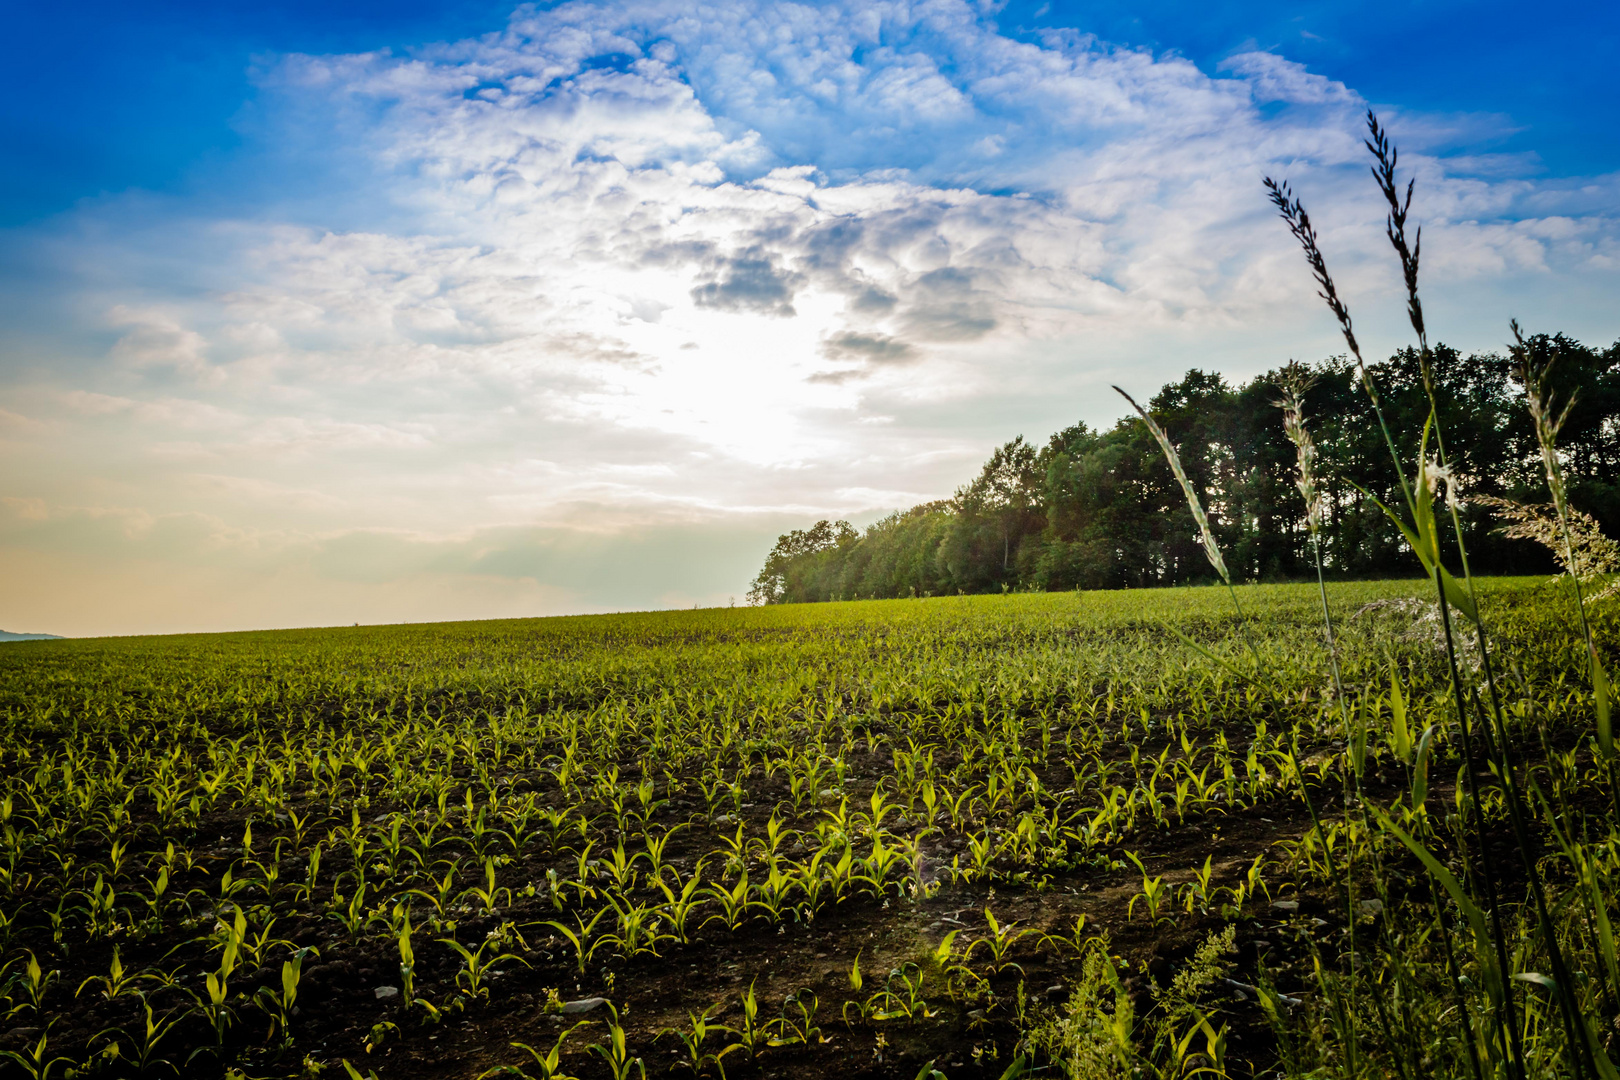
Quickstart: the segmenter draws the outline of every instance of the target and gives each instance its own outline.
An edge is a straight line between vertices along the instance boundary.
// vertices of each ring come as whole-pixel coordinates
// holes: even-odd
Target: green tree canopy
[[[1054,434],[1040,447],[1020,436],[995,449],[977,476],[948,499],[894,513],[858,533],[847,522],[824,522],[779,537],[749,595],[757,603],[1040,589],[1139,587],[1196,582],[1212,576],[1181,492],[1146,427],[1133,416],[1102,432],[1080,423]],[[1221,375],[1194,369],[1150,398],[1148,407],[1172,439],[1201,498],[1235,577],[1281,581],[1311,573],[1302,502],[1293,482],[1294,456],[1276,407],[1278,371],[1233,388]],[[1317,380],[1306,397],[1307,419],[1318,444],[1325,497],[1324,558],[1336,576],[1388,576],[1413,569],[1399,535],[1366,496],[1398,499],[1381,434],[1351,362],[1336,356],[1311,366]],[[1431,357],[1441,429],[1464,492],[1534,502],[1546,499],[1535,439],[1511,362],[1498,353],[1463,355],[1441,343]],[[1561,437],[1575,505],[1594,516],[1609,535],[1620,535],[1620,343],[1599,351],[1558,333],[1530,339],[1537,361],[1551,360],[1559,401],[1574,400]],[[1406,348],[1371,368],[1393,431],[1402,446],[1415,450],[1429,406],[1416,350]],[[1525,541],[1504,539],[1487,507],[1466,507],[1461,517],[1476,572],[1535,572],[1552,569],[1545,552]]]

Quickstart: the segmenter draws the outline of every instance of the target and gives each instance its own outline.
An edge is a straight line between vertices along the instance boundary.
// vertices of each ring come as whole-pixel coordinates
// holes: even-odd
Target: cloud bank
[[[502,31],[414,51],[269,59],[245,126],[257,151],[193,200],[109,199],[25,240],[59,284],[0,378],[0,451],[15,464],[0,513],[7,577],[0,619],[74,633],[528,613],[720,602],[741,594],[776,532],[831,513],[860,517],[950,493],[998,441],[1119,414],[1102,392],[1113,381],[1149,389],[1195,365],[1244,377],[1298,356],[1337,352],[1331,326],[1257,183],[1263,173],[1290,178],[1323,226],[1323,243],[1375,350],[1402,346],[1398,287],[1358,135],[1368,103],[1349,88],[1270,52],[1233,55],[1215,71],[1068,31],[1019,41],[976,4],[575,3],[518,11]],[[1487,349],[1503,340],[1507,299],[1530,325],[1608,340],[1619,256],[1616,177],[1538,179],[1519,160],[1451,156],[1453,145],[1502,119],[1416,115],[1379,105],[1419,183],[1431,322],[1448,343]]]

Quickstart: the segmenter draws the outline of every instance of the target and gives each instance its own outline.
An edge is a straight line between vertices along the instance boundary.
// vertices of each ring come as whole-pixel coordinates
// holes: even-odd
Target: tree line
[[[1213,580],[1183,495],[1149,431],[1132,415],[1101,431],[1080,423],[1055,433],[1040,447],[1021,436],[996,449],[975,478],[949,498],[898,511],[858,532],[845,521],[824,522],[780,536],[749,592],[754,604],[1032,590],[1094,589],[1186,584]],[[1235,579],[1277,581],[1314,575],[1302,498],[1295,487],[1295,457],[1276,406],[1278,370],[1234,388],[1222,376],[1195,369],[1159,390],[1147,406],[1179,449],[1184,466],[1200,493]],[[1474,573],[1549,573],[1555,566],[1545,548],[1503,536],[1497,515],[1479,495],[1533,503],[1547,500],[1538,447],[1514,364],[1499,352],[1462,355],[1442,343],[1430,353],[1435,401],[1464,508],[1460,515]],[[1325,568],[1336,577],[1401,576],[1415,568],[1400,536],[1371,498],[1393,505],[1401,497],[1378,425],[1353,363],[1336,356],[1309,366],[1315,381],[1305,396],[1307,419],[1319,448],[1327,504],[1322,540]],[[1535,336],[1528,344],[1538,364],[1550,361],[1558,400],[1575,397],[1559,437],[1573,505],[1593,516],[1608,536],[1620,535],[1620,341],[1602,351],[1560,334]],[[1429,410],[1417,350],[1408,348],[1368,368],[1399,446],[1415,454]]]

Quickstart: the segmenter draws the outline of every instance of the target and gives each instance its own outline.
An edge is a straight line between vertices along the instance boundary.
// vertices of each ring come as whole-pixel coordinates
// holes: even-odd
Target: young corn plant
[[[1001,923],[989,908],[985,907],[984,912],[989,935],[973,940],[965,953],[970,960],[981,948],[989,954],[988,974],[999,975],[1010,969],[1024,975],[1024,968],[1009,959],[1013,950],[1021,940],[1039,933],[1032,928],[1018,929],[1016,922]]]
[[[697,867],[683,885],[678,874],[672,870],[673,885],[661,876],[657,877],[656,884],[667,902],[658,909],[663,918],[672,931],[675,939],[682,944],[689,944],[693,930],[688,929],[688,923],[704,902],[697,894],[702,885],[701,867]]]
[[[514,1048],[523,1050],[530,1058],[530,1064],[525,1067],[507,1065],[488,1070],[479,1075],[479,1079],[501,1075],[519,1076],[523,1080],[578,1080],[562,1070],[561,1056],[563,1044],[578,1028],[590,1025],[590,1021],[579,1021],[561,1032],[548,1050],[543,1053],[527,1043],[514,1041],[508,1044]],[[537,1074],[530,1074],[529,1067],[538,1070]]]
[[[0,1051],[0,1059],[9,1060],[20,1072],[31,1080],[50,1080],[59,1065],[71,1070],[75,1063],[71,1058],[59,1056],[51,1057],[48,1052],[49,1031],[47,1026],[47,1030],[41,1032],[33,1046],[25,1052],[9,1050]]]
[[[125,1057],[133,1064],[138,1074],[146,1076],[161,1067],[172,1072],[179,1071],[172,1063],[159,1055],[160,1047],[186,1018],[190,1010],[172,1012],[159,1019],[155,1016],[150,1002],[142,1000],[142,1025],[134,1036],[120,1029],[110,1029],[110,1033],[121,1035],[130,1042],[131,1050]],[[118,1045],[122,1046],[124,1040],[119,1040]]]
[[[738,1040],[737,1046],[746,1052],[750,1060],[754,1060],[769,1043],[769,1024],[761,1021],[759,1004],[755,989],[758,980],[753,980],[740,1000],[742,1010],[741,1025],[735,1028],[727,1028],[728,1032],[736,1036]]]
[[[587,1049],[600,1058],[613,1080],[629,1080],[633,1070],[644,1080],[646,1076],[646,1068],[642,1058],[630,1056],[625,1030],[618,1023],[618,1011],[609,1003],[610,1015],[608,1023],[608,1041],[604,1044],[591,1044]]]
[[[120,948],[115,945],[107,976],[90,976],[82,982],[75,993],[75,998],[83,994],[85,987],[95,983],[100,985],[102,998],[110,1003],[128,995],[139,995],[139,983],[146,981],[141,975],[127,970],[123,965]]]
[[[599,921],[612,909],[608,905],[596,911],[588,921],[579,912],[574,914],[575,926],[571,928],[553,920],[547,920],[540,924],[549,927],[561,934],[574,949],[577,973],[583,975],[595,951],[606,939],[593,938],[594,929]]]
[[[675,940],[675,935],[659,932],[662,917],[658,910],[643,904],[631,904],[628,900],[622,901],[610,894],[609,902],[617,917],[617,931],[600,938],[596,945],[610,945],[626,960],[645,953],[656,956],[659,943]]]
[[[246,922],[244,913],[238,907],[232,924],[221,923],[223,944],[219,968],[205,974],[204,995],[192,995],[199,1011],[213,1031],[215,1039],[213,1047],[200,1046],[193,1051],[190,1060],[205,1052],[211,1052],[218,1056],[223,1057],[226,1031],[236,1022],[236,1012],[231,1006],[230,979],[239,965],[242,947],[246,937]]]
[[[784,999],[780,1017],[766,1024],[767,1031],[775,1031],[767,1038],[767,1045],[773,1047],[801,1045],[816,1045],[827,1041],[814,1021],[819,1008],[819,999],[809,988],[803,988]]]
[[[303,964],[308,955],[316,954],[314,949],[300,949],[283,962],[280,973],[279,991],[269,986],[261,987],[255,996],[255,1004],[272,1019],[272,1030],[265,1042],[273,1038],[276,1032],[281,1032],[283,1045],[291,1045],[291,1022],[296,1003]]]
[[[701,1011],[688,1013],[689,1023],[686,1030],[667,1027],[660,1030],[657,1037],[671,1036],[680,1041],[683,1057],[679,1064],[692,1072],[693,1076],[702,1076],[711,1065],[724,1077],[723,1058],[729,1053],[742,1049],[740,1044],[732,1043],[713,1051],[705,1049],[711,1033],[731,1031],[727,1027],[712,1023],[715,1013],[723,1007],[723,1003],[715,1003]]]
[[[501,943],[499,937],[489,937],[473,951],[451,938],[436,939],[440,944],[444,944],[462,958],[462,965],[455,975],[456,986],[463,988],[472,999],[485,1000],[489,995],[488,982],[498,975],[499,966],[510,961],[515,961],[529,967],[530,963],[512,952],[498,952]]]
[[[396,943],[400,958],[399,966],[401,998],[408,1007],[416,1000],[415,981],[416,960],[412,940],[413,931],[409,910],[403,904],[395,906],[400,915],[400,926],[396,933]]]

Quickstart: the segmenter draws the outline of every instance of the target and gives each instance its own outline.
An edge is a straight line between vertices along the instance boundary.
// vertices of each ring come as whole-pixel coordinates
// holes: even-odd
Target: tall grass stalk
[[[1115,390],[1135,409],[1159,445],[1173,474],[1183,490],[1208,560],[1222,578],[1238,616],[1239,630],[1255,662],[1255,675],[1270,692],[1270,682],[1263,677],[1264,665],[1244,626],[1244,615],[1223,556],[1199,496],[1182,463],[1178,451],[1160,424],[1124,390],[1115,385]],[[1332,878],[1339,879],[1335,857],[1310,791],[1299,753],[1297,726],[1290,729],[1289,756],[1291,767],[1299,783],[1300,791]],[[1352,1077],[1359,1074],[1356,1032],[1352,1021],[1340,1025]],[[1348,926],[1353,929],[1356,916],[1352,875],[1346,875],[1345,907]],[[1348,1016],[1354,1016],[1353,985]],[[1273,693],[1273,707],[1279,705]],[[1356,974],[1352,970],[1352,985]]]
[[[1285,369],[1279,385],[1282,396],[1276,404],[1282,410],[1285,431],[1296,449],[1297,487],[1305,503],[1306,521],[1317,575],[1330,669],[1343,732],[1353,757],[1358,760],[1364,740],[1361,732],[1352,733],[1352,717],[1343,682],[1336,636],[1326,589],[1320,535],[1324,506],[1316,470],[1317,448],[1306,424],[1304,398],[1314,381],[1303,368],[1291,362]],[[1357,909],[1355,887],[1354,844],[1350,846],[1345,885],[1346,923],[1350,952],[1356,956],[1355,930]],[[1355,1012],[1356,970],[1352,967],[1347,1012],[1353,1016]],[[1347,1041],[1347,1054],[1354,1075],[1355,1043],[1353,1035]],[[1347,769],[1344,786],[1345,804],[1350,804],[1350,777]],[[1354,770],[1358,791],[1360,770],[1359,763]],[[1380,1018],[1384,1021],[1384,1011],[1380,1002]]]
[[[1329,271],[1307,210],[1285,180],[1279,183],[1268,176],[1262,181],[1272,202],[1302,248],[1322,298],[1337,321],[1356,364],[1361,384],[1377,417],[1413,525],[1409,527],[1382,503],[1378,504],[1395,523],[1427,569],[1438,590],[1443,636],[1464,752],[1480,865],[1466,876],[1472,890],[1483,889],[1486,909],[1491,913],[1498,978],[1505,991],[1495,1003],[1498,1026],[1512,1051],[1508,1056],[1511,1076],[1523,1080],[1523,1059],[1511,989],[1506,980],[1508,967],[1506,935],[1501,921],[1497,879],[1486,838],[1476,774],[1476,759],[1457,662],[1448,601],[1461,601],[1460,588],[1447,595],[1447,574],[1440,560],[1429,500],[1426,441],[1435,419],[1434,398],[1418,454],[1417,484],[1408,486],[1400,454],[1383,412],[1382,402],[1355,337],[1352,318]],[[1405,202],[1393,198],[1388,233],[1402,255],[1409,288],[1409,314],[1426,342],[1417,290],[1417,255],[1405,252],[1404,229],[1411,192]],[[1387,192],[1393,192],[1394,153],[1370,112],[1368,121],[1375,139],[1368,144],[1379,161],[1373,172]],[[1457,604],[1463,609],[1477,613],[1477,603]]]
[[[1305,503],[1307,528],[1316,569],[1332,678],[1347,732],[1350,726],[1335,631],[1326,589],[1320,535],[1324,511],[1324,499],[1316,472],[1317,448],[1306,424],[1304,399],[1315,380],[1303,366],[1291,362],[1284,370],[1279,386],[1282,397],[1275,403],[1283,414],[1285,432],[1296,449],[1297,487]]]
[[[1226,585],[1241,616],[1241,606],[1238,602],[1229,572],[1197,491],[1186,472],[1176,449],[1161,426],[1126,392],[1116,385],[1114,389],[1134,408],[1158,443],[1175,477],[1183,491],[1198,529],[1202,546],[1208,560]]]
[[[1565,480],[1556,447],[1556,439],[1575,402],[1573,393],[1559,411],[1550,386],[1551,363],[1537,368],[1516,319],[1510,325],[1514,340],[1513,348],[1541,453],[1544,473],[1556,513],[1564,549],[1564,564],[1570,568],[1579,620],[1589,662],[1594,692],[1599,745],[1607,764],[1613,764],[1614,752],[1610,714],[1609,683],[1594,644],[1579,575],[1575,570],[1577,553]]]
[[[1321,296],[1340,325],[1390,451],[1410,517],[1410,525],[1383,506],[1428,571],[1436,591],[1449,677],[1461,735],[1477,857],[1465,851],[1471,887],[1482,888],[1489,915],[1496,972],[1486,986],[1500,988],[1492,995],[1500,1039],[1486,1044],[1502,1054],[1491,1066],[1516,1078],[1526,1077],[1527,1058],[1513,992],[1514,983],[1539,985],[1551,991],[1563,1020],[1566,1063],[1575,1077],[1613,1078],[1616,1072],[1579,1007],[1575,985],[1548,903],[1537,847],[1530,833],[1528,807],[1516,766],[1458,514],[1457,482],[1445,453],[1431,373],[1430,354],[1418,290],[1420,230],[1409,246],[1405,233],[1415,183],[1409,180],[1403,196],[1396,181],[1397,152],[1371,112],[1367,145],[1375,160],[1372,172],[1389,207],[1385,232],[1400,259],[1408,296],[1408,315],[1418,339],[1429,413],[1418,451],[1416,481],[1409,487],[1371,375],[1362,359],[1350,315],[1328,271],[1307,211],[1285,182],[1264,181],[1269,196],[1304,251]],[[1472,700],[1481,717],[1487,759],[1501,781],[1515,846],[1522,862],[1540,939],[1552,977],[1533,972],[1511,973],[1498,884],[1486,832],[1485,805],[1478,786],[1468,702]],[[1529,404],[1565,537],[1567,562],[1574,558],[1555,439],[1564,414],[1554,417],[1544,371],[1532,373],[1528,349],[1515,323],[1513,327]],[[1477,695],[1466,691],[1459,666],[1451,613],[1454,608],[1474,625],[1490,707],[1488,719]],[[1611,786],[1620,812],[1620,790],[1612,782],[1612,735],[1608,721],[1607,679],[1594,646],[1580,591],[1576,593],[1597,706],[1600,755],[1611,768]],[[1464,579],[1458,583],[1445,569],[1433,506],[1443,484]],[[1295,431],[1302,428],[1302,405],[1284,403],[1285,423],[1300,452],[1302,494],[1310,500],[1306,471],[1314,462]],[[1420,842],[1379,813],[1378,821],[1421,857],[1432,878],[1445,873]],[[1426,445],[1432,431],[1438,456],[1430,459]],[[1323,603],[1333,661],[1331,614]],[[1459,1022],[1467,1025],[1466,1010],[1459,1010]],[[1472,1050],[1472,1031],[1462,1031]]]
[[[1472,620],[1497,736],[1498,751],[1492,754],[1487,724],[1487,755],[1499,762],[1499,771],[1508,779],[1510,800],[1517,803],[1516,779],[1491,655],[1472,574],[1459,513],[1460,500],[1456,496],[1458,480],[1446,450],[1434,387],[1432,360],[1418,287],[1421,236],[1421,228],[1415,231],[1411,245],[1407,241],[1406,226],[1415,187],[1415,178],[1409,179],[1403,196],[1395,177],[1399,153],[1370,109],[1367,115],[1368,137],[1364,144],[1375,159],[1371,170],[1387,205],[1386,234],[1401,263],[1408,300],[1408,317],[1418,341],[1421,376],[1429,406],[1429,419],[1436,441],[1437,463],[1420,462],[1420,468],[1428,466],[1432,497],[1434,481],[1443,478],[1446,486],[1446,502],[1464,580],[1473,607]],[[1556,430],[1543,439],[1537,404],[1526,380],[1527,398],[1545,456]],[[1539,869],[1524,850],[1520,850],[1541,904]],[[1465,732],[1470,722],[1460,696],[1460,681],[1452,680],[1459,691],[1459,721]],[[1449,621],[1443,587],[1440,602],[1443,619]],[[1454,665],[1449,629],[1447,625],[1448,663]],[[1523,345],[1514,321],[1513,332]],[[1482,841],[1482,858],[1489,858]],[[1434,555],[1438,578],[1439,555]]]

